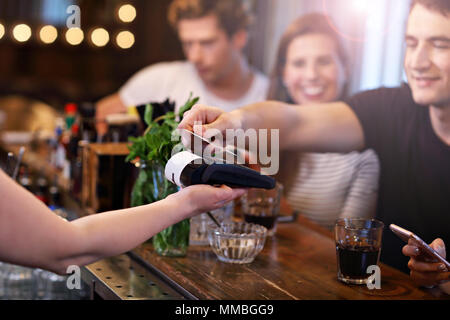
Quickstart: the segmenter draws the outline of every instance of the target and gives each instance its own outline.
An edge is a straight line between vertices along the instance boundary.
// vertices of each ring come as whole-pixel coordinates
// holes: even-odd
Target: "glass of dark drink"
[[[383,222],[374,219],[352,218],[345,218],[337,220],[335,227],[336,252],[337,258],[338,280],[350,284],[366,284],[372,273],[367,271],[369,267],[378,265],[381,250],[382,238],[382,234],[384,226]]]
[[[272,236],[276,233],[277,220],[280,210],[280,204],[283,187],[280,183],[277,183],[275,188],[270,190],[262,189],[251,189],[241,198],[242,208],[244,219],[247,223],[251,223],[261,225],[267,228],[268,231],[267,236]]]

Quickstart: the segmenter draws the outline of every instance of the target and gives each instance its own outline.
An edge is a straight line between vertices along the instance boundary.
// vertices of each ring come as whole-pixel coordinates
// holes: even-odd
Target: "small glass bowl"
[[[227,222],[222,224],[220,228],[217,227],[209,232],[208,237],[210,245],[220,261],[228,263],[239,264],[246,264],[251,263],[262,250],[264,246],[267,234],[267,229],[264,227],[259,225],[242,222]]]

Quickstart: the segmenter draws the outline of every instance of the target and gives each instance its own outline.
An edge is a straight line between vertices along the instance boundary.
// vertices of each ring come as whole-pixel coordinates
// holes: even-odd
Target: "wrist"
[[[182,189],[176,193],[169,195],[165,200],[171,208],[170,210],[176,218],[180,221],[190,217],[195,210],[196,209],[193,205],[191,201],[189,201],[189,197],[186,193],[186,191]]]

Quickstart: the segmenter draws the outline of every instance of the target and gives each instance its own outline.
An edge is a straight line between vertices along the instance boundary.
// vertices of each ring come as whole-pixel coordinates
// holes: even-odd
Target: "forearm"
[[[84,265],[105,257],[117,255],[130,250],[147,240],[160,231],[178,222],[184,217],[188,215],[188,210],[186,206],[180,206],[175,194],[161,201],[149,205],[89,216],[72,222],[73,226],[81,231],[82,239],[76,239],[82,242],[78,244],[78,248],[74,248],[73,254],[69,255],[64,258],[65,264],[73,264]]]
[[[96,128],[99,135],[103,135],[107,133],[106,117],[111,114],[120,113],[125,113],[127,110],[118,93],[117,93],[110,96],[106,97],[98,102],[96,106]]]
[[[270,101],[250,105],[244,108],[236,110],[230,113],[230,119],[239,119],[239,124],[244,130],[253,129],[279,129],[280,143],[280,150],[290,150],[304,152],[331,152],[346,153],[364,148],[364,134],[360,123],[355,114],[347,104],[340,102],[312,105],[307,105],[297,106],[279,102]]]
[[[258,130],[261,129],[272,129],[279,130],[280,136],[280,149],[288,148],[292,144],[291,137],[296,128],[300,125],[300,119],[298,111],[294,106],[285,103],[273,101],[267,101],[265,102],[255,103],[244,108],[233,111],[230,113],[233,117],[241,119],[241,125],[243,130],[254,129]]]
[[[89,216],[73,222],[65,221],[50,211],[46,206],[27,191],[8,178],[0,170],[0,260],[11,263],[47,269],[62,273],[68,265],[84,265],[106,256],[118,254],[130,250],[146,240],[159,231],[185,217],[189,216],[193,210],[192,206],[188,203],[181,206],[182,200],[178,194],[173,195],[162,201],[146,206]]]

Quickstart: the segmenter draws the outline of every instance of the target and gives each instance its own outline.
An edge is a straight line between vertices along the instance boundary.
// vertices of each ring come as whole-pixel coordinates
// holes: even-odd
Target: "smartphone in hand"
[[[446,265],[447,269],[450,269],[450,263],[447,261],[425,242],[419,237],[413,233],[396,225],[392,224],[390,226],[391,231],[395,234],[401,239],[407,243],[412,239],[418,247],[421,253],[427,258],[433,261],[440,262]]]

